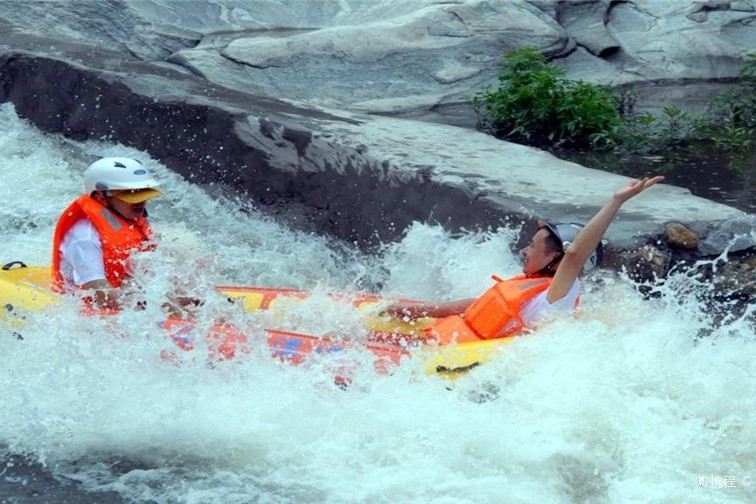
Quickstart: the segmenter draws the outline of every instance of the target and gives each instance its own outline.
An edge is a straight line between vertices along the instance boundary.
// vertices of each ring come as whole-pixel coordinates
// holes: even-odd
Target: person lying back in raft
[[[142,163],[134,159],[118,157],[107,157],[92,163],[84,172],[84,193],[66,208],[60,216],[54,232],[52,266],[53,288],[59,292],[91,291],[89,298],[98,308],[117,310],[121,304],[119,289],[127,285],[132,277],[131,256],[136,253],[154,250],[153,234],[147,220],[146,203],[162,193],[157,189],[159,183]],[[176,311],[175,304],[190,304],[196,301],[181,297],[178,303],[170,302],[163,306],[170,311]]]
[[[585,264],[597,266],[601,256],[601,240],[610,223],[626,201],[664,179],[662,175],[629,182],[615,193],[584,227],[578,224],[553,224],[539,220],[539,228],[521,254],[523,258],[523,274],[506,280],[497,279],[497,284],[478,298],[466,299],[443,303],[395,304],[389,306],[383,311],[394,316],[411,318],[430,317],[441,318],[428,330],[441,344],[507,337],[534,325],[548,313],[557,310],[572,310],[576,307],[581,288],[579,276]]]

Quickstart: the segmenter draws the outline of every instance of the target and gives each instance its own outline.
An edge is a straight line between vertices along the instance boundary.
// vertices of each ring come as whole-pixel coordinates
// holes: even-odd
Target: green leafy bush
[[[710,109],[710,113],[713,117],[713,125],[721,127],[725,131],[733,129],[739,129],[751,134],[756,134],[756,54],[749,54],[740,72],[742,89],[730,92],[715,98]]]
[[[538,146],[586,147],[603,150],[619,149],[632,152],[644,152],[664,149],[669,146],[695,140],[712,140],[718,148],[732,150],[750,147],[756,140],[756,55],[749,55],[740,73],[743,89],[725,94],[715,99],[707,116],[694,116],[673,106],[665,107],[658,117],[649,114],[637,115],[622,113],[632,108],[632,94],[615,92],[605,86],[569,80],[564,76],[564,70],[550,64],[545,57],[533,49],[526,48],[515,51],[504,57],[497,89],[488,89],[473,95],[473,104],[478,114],[478,127],[500,138]]]
[[[619,111],[620,97],[604,86],[569,80],[564,77],[564,70],[549,64],[546,58],[535,50],[526,48],[511,53],[505,56],[499,78],[499,87],[494,90],[487,89],[473,96],[473,104],[478,112],[480,128],[488,130],[498,137],[539,145],[549,144],[576,147],[586,146],[604,148],[612,148],[618,143],[622,121]]]

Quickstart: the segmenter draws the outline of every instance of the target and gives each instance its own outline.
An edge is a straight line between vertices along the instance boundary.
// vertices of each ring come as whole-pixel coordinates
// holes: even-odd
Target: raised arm
[[[555,276],[547,295],[548,302],[553,303],[566,295],[577,278],[583,266],[599,244],[609,225],[621,207],[626,201],[659,182],[663,180],[663,176],[642,178],[642,180],[632,180],[614,194],[611,198],[593,217],[578,234],[572,244],[566,251],[558,266]]]
[[[395,303],[385,308],[383,312],[393,316],[400,317],[408,317],[412,319],[427,317],[441,318],[453,315],[461,315],[476,298],[470,298],[442,303]]]

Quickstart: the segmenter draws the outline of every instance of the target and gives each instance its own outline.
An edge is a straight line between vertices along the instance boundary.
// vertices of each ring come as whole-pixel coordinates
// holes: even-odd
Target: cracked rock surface
[[[320,106],[413,117],[469,126],[475,122],[467,101],[472,93],[496,82],[501,54],[527,45],[561,61],[571,77],[608,84],[663,83],[668,86],[734,79],[746,53],[756,47],[756,15],[753,0],[704,2],[639,0],[635,1],[481,0],[455,1],[421,0],[185,0],[122,2],[68,1],[62,2],[3,1],[0,16],[17,31],[92,44],[134,56],[144,61],[164,62],[197,74],[212,83],[260,95],[301,101]],[[639,108],[646,106],[641,95]]]

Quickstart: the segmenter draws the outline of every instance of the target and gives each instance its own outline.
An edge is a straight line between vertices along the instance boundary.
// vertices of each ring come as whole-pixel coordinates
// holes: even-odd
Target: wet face
[[[107,198],[109,206],[128,221],[135,221],[144,216],[146,206],[146,202],[134,203],[128,203],[111,196]]]
[[[520,252],[523,260],[523,273],[529,277],[536,274],[545,268],[560,255],[559,251],[553,250],[549,251],[546,239],[549,233],[546,229],[542,228],[535,233],[527,246]]]

